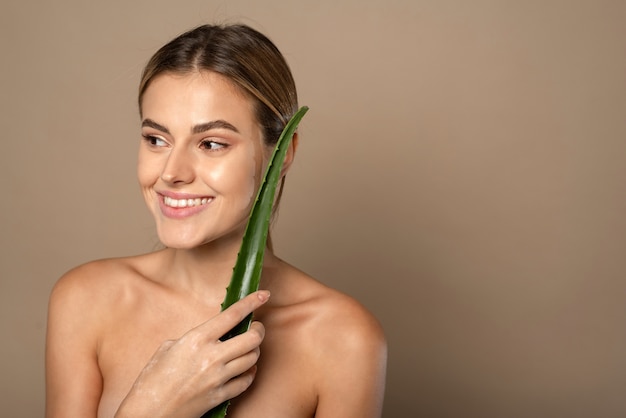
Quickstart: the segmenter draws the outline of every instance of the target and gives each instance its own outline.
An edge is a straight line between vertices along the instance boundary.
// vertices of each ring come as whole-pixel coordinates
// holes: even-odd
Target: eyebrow
[[[164,126],[159,124],[151,119],[147,118],[142,121],[142,127],[150,127],[168,134],[170,134],[169,130]]]
[[[196,134],[208,131],[214,129],[225,129],[230,130],[236,133],[240,133],[238,129],[230,123],[224,120],[217,120],[195,125],[192,129],[192,133]]]
[[[239,134],[239,131],[235,126],[228,122],[220,119],[220,120],[211,121],[193,126],[192,131],[193,134],[196,134],[208,131],[214,129],[225,129],[230,130]],[[158,130],[165,133],[170,134],[170,132],[168,128],[158,123],[151,119],[147,118],[142,121],[142,127],[150,127]]]

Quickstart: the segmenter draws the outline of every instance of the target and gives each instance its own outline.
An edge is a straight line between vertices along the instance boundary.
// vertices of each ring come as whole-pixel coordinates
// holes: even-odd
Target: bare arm
[[[49,305],[46,350],[46,418],[96,417],[102,388],[102,379],[97,362],[96,354],[97,346],[97,319],[86,288],[82,287],[75,272],[69,273],[58,282],[51,295]]]
[[[335,318],[332,324],[324,334],[324,340],[316,348],[322,353],[318,360],[323,362],[319,369],[323,373],[318,377],[319,387],[319,395],[316,418],[340,417],[345,418],[379,418],[382,413],[386,369],[387,349],[384,334],[377,321],[356,303],[348,303]]]

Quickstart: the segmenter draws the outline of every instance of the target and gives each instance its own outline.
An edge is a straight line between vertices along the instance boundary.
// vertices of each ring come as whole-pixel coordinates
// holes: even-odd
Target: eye
[[[211,151],[214,151],[226,148],[228,145],[224,143],[217,142],[213,140],[206,139],[206,140],[201,141],[200,146],[203,149]]]
[[[162,147],[167,146],[167,142],[163,139],[157,136],[145,134],[141,136],[143,137],[143,138],[148,144],[149,145],[153,147]]]

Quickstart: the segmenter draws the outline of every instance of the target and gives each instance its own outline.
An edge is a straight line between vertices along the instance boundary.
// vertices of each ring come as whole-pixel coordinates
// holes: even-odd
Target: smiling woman
[[[154,79],[144,94],[142,105],[143,125],[142,134],[145,139],[140,146],[138,165],[139,180],[147,204],[154,216],[161,241],[168,247],[189,248],[222,241],[231,237],[238,243],[273,148],[264,144],[261,130],[256,119],[252,100],[242,94],[223,76],[214,72],[203,71],[184,75],[162,74]]]
[[[141,136],[137,172],[144,199],[154,218],[163,250],[143,255],[92,262],[72,270],[59,280],[50,299],[47,350],[47,417],[197,417],[226,400],[234,398],[228,417],[377,417],[381,415],[386,359],[385,339],[377,321],[355,300],[323,285],[280,259],[268,248],[264,260],[260,290],[220,313],[220,308],[254,200],[275,143],[288,120],[298,109],[296,89],[289,68],[277,48],[263,35],[246,26],[203,26],[186,33],[161,48],[147,64],[140,86]],[[223,342],[219,338],[253,311],[255,320],[248,332]],[[294,159],[297,134],[287,152],[282,179]]]

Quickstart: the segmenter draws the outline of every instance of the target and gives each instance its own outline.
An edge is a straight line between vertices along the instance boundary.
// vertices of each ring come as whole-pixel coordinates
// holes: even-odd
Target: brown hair
[[[152,57],[144,69],[140,83],[138,99],[140,112],[144,93],[152,80],[157,76],[164,73],[184,74],[201,71],[210,71],[223,75],[253,98],[257,118],[262,128],[265,142],[269,144],[275,144],[286,124],[298,109],[297,94],[293,77],[286,61],[276,46],[263,34],[245,25],[238,24],[221,26],[215,25],[203,25],[182,34],[159,49]]]

